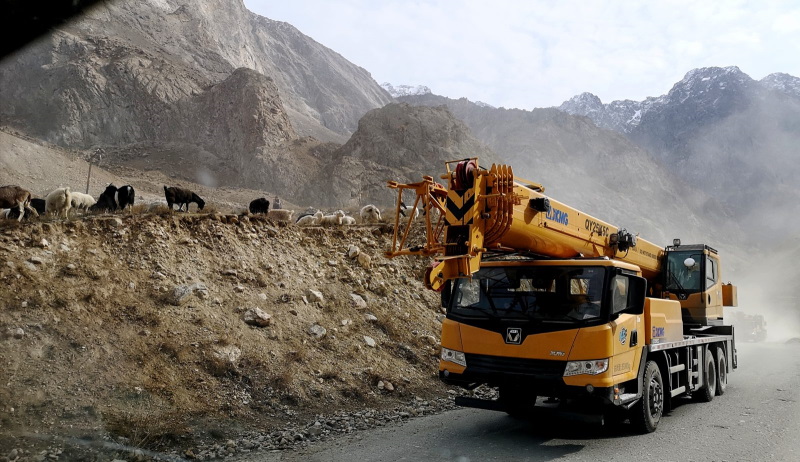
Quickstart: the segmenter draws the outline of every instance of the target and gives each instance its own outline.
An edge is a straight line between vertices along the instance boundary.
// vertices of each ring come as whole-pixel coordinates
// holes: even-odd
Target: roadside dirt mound
[[[441,315],[437,296],[419,282],[427,260],[407,258],[387,260],[382,256],[391,239],[386,227],[306,228],[281,225],[264,219],[207,214],[162,214],[91,216],[68,222],[0,223],[0,416],[4,439],[27,434],[124,438],[131,446],[155,448],[233,434],[244,428],[270,429],[291,420],[360,407],[385,408],[418,396],[441,395],[444,389],[434,377]]]

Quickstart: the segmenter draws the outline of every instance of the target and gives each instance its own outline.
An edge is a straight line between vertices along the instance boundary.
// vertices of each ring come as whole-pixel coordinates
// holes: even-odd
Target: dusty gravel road
[[[648,435],[631,434],[626,424],[616,428],[595,427],[563,422],[517,420],[497,412],[465,409],[412,420],[398,426],[382,428],[323,442],[296,452],[277,452],[250,456],[249,461],[457,461],[461,462],[493,460],[538,461],[562,460],[645,461],[800,461],[800,344],[766,344],[738,344],[739,368],[731,375],[727,394],[705,404],[684,400],[668,415],[663,418],[656,432]]]

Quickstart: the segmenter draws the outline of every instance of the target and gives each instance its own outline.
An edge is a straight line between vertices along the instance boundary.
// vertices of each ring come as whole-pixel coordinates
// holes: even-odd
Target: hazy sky
[[[244,0],[249,9],[268,18],[290,23],[305,34],[369,71],[378,83],[428,85],[435,94],[486,102],[495,106],[526,108],[554,106],[585,90],[596,94],[606,103],[616,99],[641,99],[666,93],[688,70],[699,67],[735,65],[753,78],[760,79],[773,72],[784,72],[800,77],[800,1],[660,0],[656,1],[420,0],[294,0],[290,1]]]

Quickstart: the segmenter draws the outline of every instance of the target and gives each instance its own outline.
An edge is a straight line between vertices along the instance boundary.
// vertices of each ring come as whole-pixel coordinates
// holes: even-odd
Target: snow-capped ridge
[[[760,81],[755,81],[736,66],[726,67],[708,67],[692,69],[665,94],[658,97],[647,97],[644,101],[616,100],[604,105],[599,97],[587,92],[574,96],[560,105],[558,109],[570,114],[588,117],[598,126],[624,133],[630,134],[648,114],[655,114],[672,105],[681,105],[692,101],[693,105],[711,108],[724,104],[732,98],[737,99],[737,95],[748,94],[768,89],[796,97],[800,97],[800,78],[783,73],[770,74]]]
[[[403,85],[393,86],[390,82],[385,82],[380,86],[383,88],[394,98],[405,96],[418,96],[427,95],[432,93],[429,87],[422,85]]]

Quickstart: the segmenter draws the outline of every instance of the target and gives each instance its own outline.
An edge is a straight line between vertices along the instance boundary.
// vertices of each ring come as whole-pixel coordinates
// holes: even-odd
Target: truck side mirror
[[[645,299],[647,292],[647,282],[644,278],[636,276],[629,276],[629,287],[630,293],[628,299],[628,305],[625,310],[626,313],[641,315],[644,311]]]
[[[442,286],[441,295],[441,305],[444,309],[449,307],[452,294],[452,279],[444,282]]]

